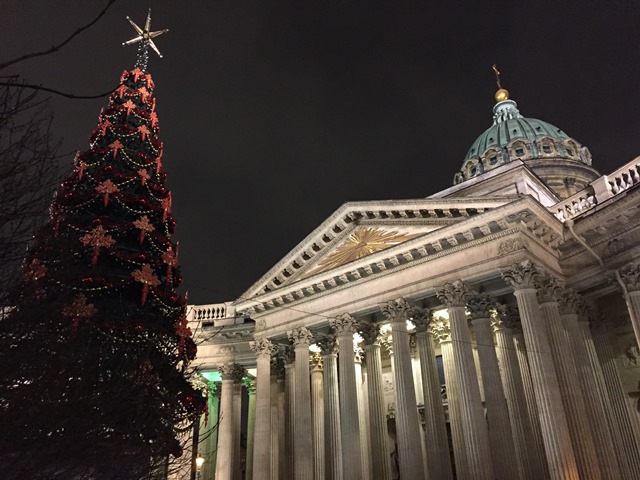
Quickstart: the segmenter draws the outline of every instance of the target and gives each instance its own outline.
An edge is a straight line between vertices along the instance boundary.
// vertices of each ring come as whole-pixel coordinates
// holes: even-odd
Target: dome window
[[[550,145],[548,144],[543,144],[542,148],[544,153],[549,154],[553,153],[552,152],[552,149]]]
[[[574,152],[572,148],[567,147],[566,150],[568,155],[570,156],[574,156]]]
[[[477,170],[476,166],[472,166],[469,171],[471,176],[475,176],[477,172]]]
[[[490,157],[489,160],[490,165],[494,165],[496,164],[498,159],[497,160],[497,155],[494,155]]]
[[[521,147],[519,147],[515,149],[515,152],[516,156],[524,156],[524,149]]]

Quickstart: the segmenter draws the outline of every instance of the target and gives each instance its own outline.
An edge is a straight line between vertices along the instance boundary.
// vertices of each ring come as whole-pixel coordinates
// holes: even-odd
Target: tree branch
[[[75,30],[69,37],[59,44],[51,46],[49,49],[31,53],[21,56],[0,64],[0,70],[15,64],[29,59],[54,53],[58,51],[77,36],[85,30],[89,28],[96,23],[99,19],[105,15],[108,10],[117,0],[108,0],[107,4],[101,12],[89,23]],[[97,97],[68,97],[71,98],[99,98]]]
[[[82,95],[78,95],[67,93],[40,85],[28,84],[22,83],[18,84],[10,82],[0,82],[0,86],[6,86],[20,88],[24,88],[33,90],[38,91],[43,91],[51,93],[62,96],[66,98],[73,99],[95,99],[107,96],[120,86],[120,84],[106,92],[99,94],[86,96]]]

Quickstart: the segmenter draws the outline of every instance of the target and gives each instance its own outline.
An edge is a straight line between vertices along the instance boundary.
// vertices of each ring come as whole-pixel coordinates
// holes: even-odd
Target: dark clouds
[[[524,115],[549,121],[591,148],[596,168],[606,174],[640,153],[639,79],[637,11],[630,2],[583,0],[520,2],[438,2],[182,1],[157,1],[119,2],[100,23],[56,55],[22,64],[16,71],[33,82],[81,94],[100,93],[116,83],[122,69],[133,65],[136,48],[119,46],[134,33],[124,16],[143,23],[147,7],[153,7],[152,27],[172,30],[156,40],[165,58],[151,58],[169,184],[174,193],[174,210],[186,288],[195,304],[235,299],[342,203],[352,200],[422,197],[447,187],[473,140],[490,125],[495,86],[490,67],[496,61],[502,69],[503,80]],[[0,31],[0,60],[54,43],[95,14],[103,2],[5,0]],[[104,100],[83,102],[55,99],[56,131],[65,137],[66,150],[84,149]]]

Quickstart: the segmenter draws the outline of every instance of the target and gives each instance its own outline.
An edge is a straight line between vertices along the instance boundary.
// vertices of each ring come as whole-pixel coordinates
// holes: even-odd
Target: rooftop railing
[[[640,182],[640,156],[633,160],[612,173],[608,175],[604,175],[595,180],[580,191],[551,207],[548,208],[560,221],[564,222],[577,216],[593,208],[607,200],[624,192]]]

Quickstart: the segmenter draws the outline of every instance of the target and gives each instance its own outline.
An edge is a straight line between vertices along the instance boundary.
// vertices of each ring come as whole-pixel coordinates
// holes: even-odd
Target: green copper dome
[[[491,147],[503,148],[516,139],[521,139],[533,142],[541,138],[546,137],[564,142],[570,138],[565,132],[553,125],[541,120],[519,116],[515,118],[511,118],[493,125],[480,135],[471,146],[465,158],[463,163],[472,157],[477,157],[485,152]]]
[[[537,174],[545,179],[548,185],[561,196],[570,190],[565,185],[587,182],[595,171],[591,167],[591,155],[588,149],[554,125],[537,119],[522,117],[515,102],[505,94],[493,108],[493,125],[481,134],[470,147],[460,170],[454,177],[454,185],[476,178],[491,170],[515,161],[523,162]],[[573,174],[562,177],[561,170],[566,167],[574,171],[588,171],[584,175],[580,172],[575,179]]]

